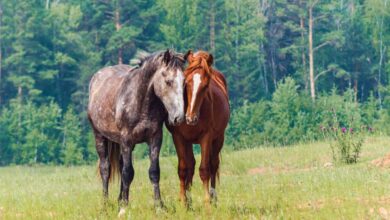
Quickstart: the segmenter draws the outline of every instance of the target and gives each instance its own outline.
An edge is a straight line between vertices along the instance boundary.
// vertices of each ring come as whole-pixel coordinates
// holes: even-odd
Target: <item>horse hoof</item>
[[[120,208],[120,210],[118,214],[118,218],[121,218],[125,216],[126,212],[125,208]]]
[[[159,207],[155,207],[155,211],[157,214],[166,213],[167,211],[166,207],[164,206],[157,206]]]
[[[155,200],[154,203],[154,207],[157,208],[163,208],[164,206],[163,202],[161,201],[163,200]]]
[[[161,200],[155,200],[154,205],[154,207],[157,213],[160,213],[166,211],[166,208],[164,204]]]
[[[213,188],[210,189],[210,194],[209,192],[211,199],[211,204],[216,205],[217,201],[217,194],[215,189]]]

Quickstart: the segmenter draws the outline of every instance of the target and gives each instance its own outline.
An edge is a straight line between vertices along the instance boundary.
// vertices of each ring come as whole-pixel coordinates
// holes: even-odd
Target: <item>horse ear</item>
[[[214,59],[212,54],[209,54],[209,56],[207,60],[208,65],[210,66],[214,63],[213,62]]]
[[[193,55],[192,50],[188,50],[186,54],[184,56],[184,60],[191,62],[192,62]]]
[[[163,60],[166,65],[168,65],[171,59],[171,53],[169,49],[168,48],[164,54]]]

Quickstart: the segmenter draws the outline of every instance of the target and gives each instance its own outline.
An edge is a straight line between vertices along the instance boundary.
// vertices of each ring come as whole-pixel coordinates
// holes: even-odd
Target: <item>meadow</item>
[[[297,145],[285,147],[263,147],[238,151],[223,152],[220,182],[217,187],[218,197],[218,206],[204,209],[202,188],[198,173],[195,174],[192,192],[193,208],[188,211],[178,202],[179,182],[176,169],[177,163],[176,157],[161,157],[161,189],[166,208],[156,212],[153,207],[152,188],[147,175],[149,161],[145,159],[134,161],[136,174],[130,192],[131,201],[126,217],[134,219],[283,219],[382,219],[390,218],[390,169],[373,166],[371,161],[383,156],[390,151],[390,137],[372,137],[367,139],[363,147],[361,158],[357,164],[349,165],[332,165],[331,153],[328,144],[323,142]],[[116,219],[118,209],[117,200],[119,184],[117,180],[111,184],[109,202],[105,210],[103,206],[100,180],[97,174],[96,166],[63,167],[49,166],[13,166],[0,168],[0,219]],[[199,154],[197,160],[199,165]]]

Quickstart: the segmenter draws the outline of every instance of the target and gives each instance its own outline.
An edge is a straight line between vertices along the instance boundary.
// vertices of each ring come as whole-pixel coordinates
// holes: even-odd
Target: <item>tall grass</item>
[[[356,164],[327,167],[323,165],[333,160],[327,143],[316,143],[277,148],[262,148],[231,152],[223,152],[220,184],[217,186],[218,198],[218,206],[209,210],[204,208],[202,187],[198,173],[195,174],[192,194],[194,210],[188,211],[183,208],[178,200],[179,184],[176,167],[177,163],[176,157],[162,157],[161,162],[161,191],[167,210],[156,213],[153,207],[152,188],[147,175],[149,164],[149,160],[138,160],[134,162],[136,171],[130,194],[131,199],[127,217],[138,219],[244,219],[373,219],[382,217],[378,209],[390,211],[390,171],[372,166],[370,162],[390,151],[390,138],[368,138],[362,149],[361,160]],[[95,166],[68,167],[6,167],[0,168],[0,219],[115,219],[117,215],[117,201],[119,183],[114,182],[110,188],[110,197],[108,205],[104,210],[102,200],[102,189]],[[197,160],[199,166],[199,154]]]

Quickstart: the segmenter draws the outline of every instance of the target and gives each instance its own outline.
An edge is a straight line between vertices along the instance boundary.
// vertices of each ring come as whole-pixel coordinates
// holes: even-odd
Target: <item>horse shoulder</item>
[[[138,120],[140,113],[140,105],[137,92],[137,89],[133,88],[132,87],[131,82],[130,84],[131,79],[129,80],[124,82],[122,86],[122,88],[118,95],[115,112],[115,121],[117,125],[117,127],[121,129],[125,126],[129,127],[133,127],[138,121]]]

